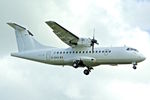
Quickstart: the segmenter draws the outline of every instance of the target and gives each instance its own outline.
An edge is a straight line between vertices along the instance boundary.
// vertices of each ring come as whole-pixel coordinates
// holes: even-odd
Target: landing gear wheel
[[[74,68],[78,68],[78,64],[75,62],[74,61],[73,66]]]
[[[78,60],[76,61],[74,61],[72,66],[75,68],[78,68],[79,66],[80,61]]]
[[[137,68],[134,64],[133,69],[137,69]]]
[[[87,69],[85,69],[84,72],[85,75],[89,75],[90,71]]]

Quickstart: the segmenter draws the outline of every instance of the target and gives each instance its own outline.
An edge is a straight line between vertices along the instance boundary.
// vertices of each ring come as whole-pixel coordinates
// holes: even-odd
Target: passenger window
[[[104,53],[104,51],[101,52]]]
[[[88,51],[85,52],[88,53]]]
[[[81,53],[81,51],[78,52]]]
[[[88,52],[91,53],[91,51]]]
[[[84,52],[85,51],[81,52],[84,53]]]
[[[62,52],[59,53],[62,54]]]
[[[74,50],[73,53],[75,53]]]
[[[71,55],[71,50],[70,53]]]
[[[101,53],[101,51],[98,52]]]
[[[78,53],[78,51],[75,52]]]
[[[59,52],[56,53],[59,54]]]

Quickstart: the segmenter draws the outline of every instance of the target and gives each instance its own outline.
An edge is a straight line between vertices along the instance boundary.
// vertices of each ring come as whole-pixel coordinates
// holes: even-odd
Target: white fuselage
[[[115,65],[120,64],[128,64],[137,63],[142,61],[146,58],[144,56],[135,49],[130,48],[126,47],[102,47],[98,48],[95,48],[94,52],[92,54],[91,48],[71,48],[63,49],[55,48],[36,50],[28,51],[16,53],[13,53],[10,55],[22,58],[31,60],[45,63],[49,64],[58,65],[72,65],[75,60],[82,60],[85,65],[90,67],[97,66],[103,64]]]
[[[71,47],[65,49],[50,47],[46,46],[40,43],[35,39],[34,39],[33,35],[30,31],[23,27],[15,23],[6,23],[10,26],[15,30],[15,32],[17,43],[18,49],[18,53],[13,53],[10,55],[17,57],[35,61],[49,64],[58,65],[62,65],[62,66],[66,65],[70,65],[74,67],[74,68],[83,67],[88,68],[84,70],[84,74],[87,75],[91,72],[91,69],[96,66],[103,64],[113,65],[122,64],[133,64],[133,69],[137,69],[136,68],[137,63],[142,61],[146,58],[136,50],[136,49],[128,47],[106,47],[94,48],[94,44],[98,44],[97,40],[93,37],[92,39],[88,38],[80,38],[77,36],[73,34],[61,26],[57,23],[53,21],[49,21],[47,22],[46,22],[51,28],[56,35],[65,43]]]

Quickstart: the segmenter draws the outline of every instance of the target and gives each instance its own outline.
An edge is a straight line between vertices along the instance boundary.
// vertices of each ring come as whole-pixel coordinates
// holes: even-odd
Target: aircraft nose
[[[145,56],[141,54],[140,56],[141,60],[142,61],[143,61],[147,58]]]

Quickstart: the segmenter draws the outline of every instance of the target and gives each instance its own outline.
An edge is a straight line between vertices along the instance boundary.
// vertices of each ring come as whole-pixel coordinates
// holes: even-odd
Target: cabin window
[[[68,54],[68,52],[65,53]]]
[[[101,53],[101,51],[98,52]]]
[[[62,54],[62,52],[59,53]]]
[[[91,51],[88,52],[91,53]]]
[[[98,53],[98,51],[95,52]]]
[[[88,51],[85,52],[88,53]]]
[[[71,50],[70,53],[71,55]]]
[[[65,51],[62,53],[65,54]]]
[[[85,51],[81,52],[84,53],[84,52]]]
[[[104,51],[101,52],[104,53]]]
[[[111,50],[109,50],[109,53],[111,53]]]
[[[75,53],[75,51],[72,52]]]
[[[78,52],[81,53],[81,51]]]
[[[59,54],[59,52],[56,53]]]
[[[75,52],[78,53],[78,51]]]

